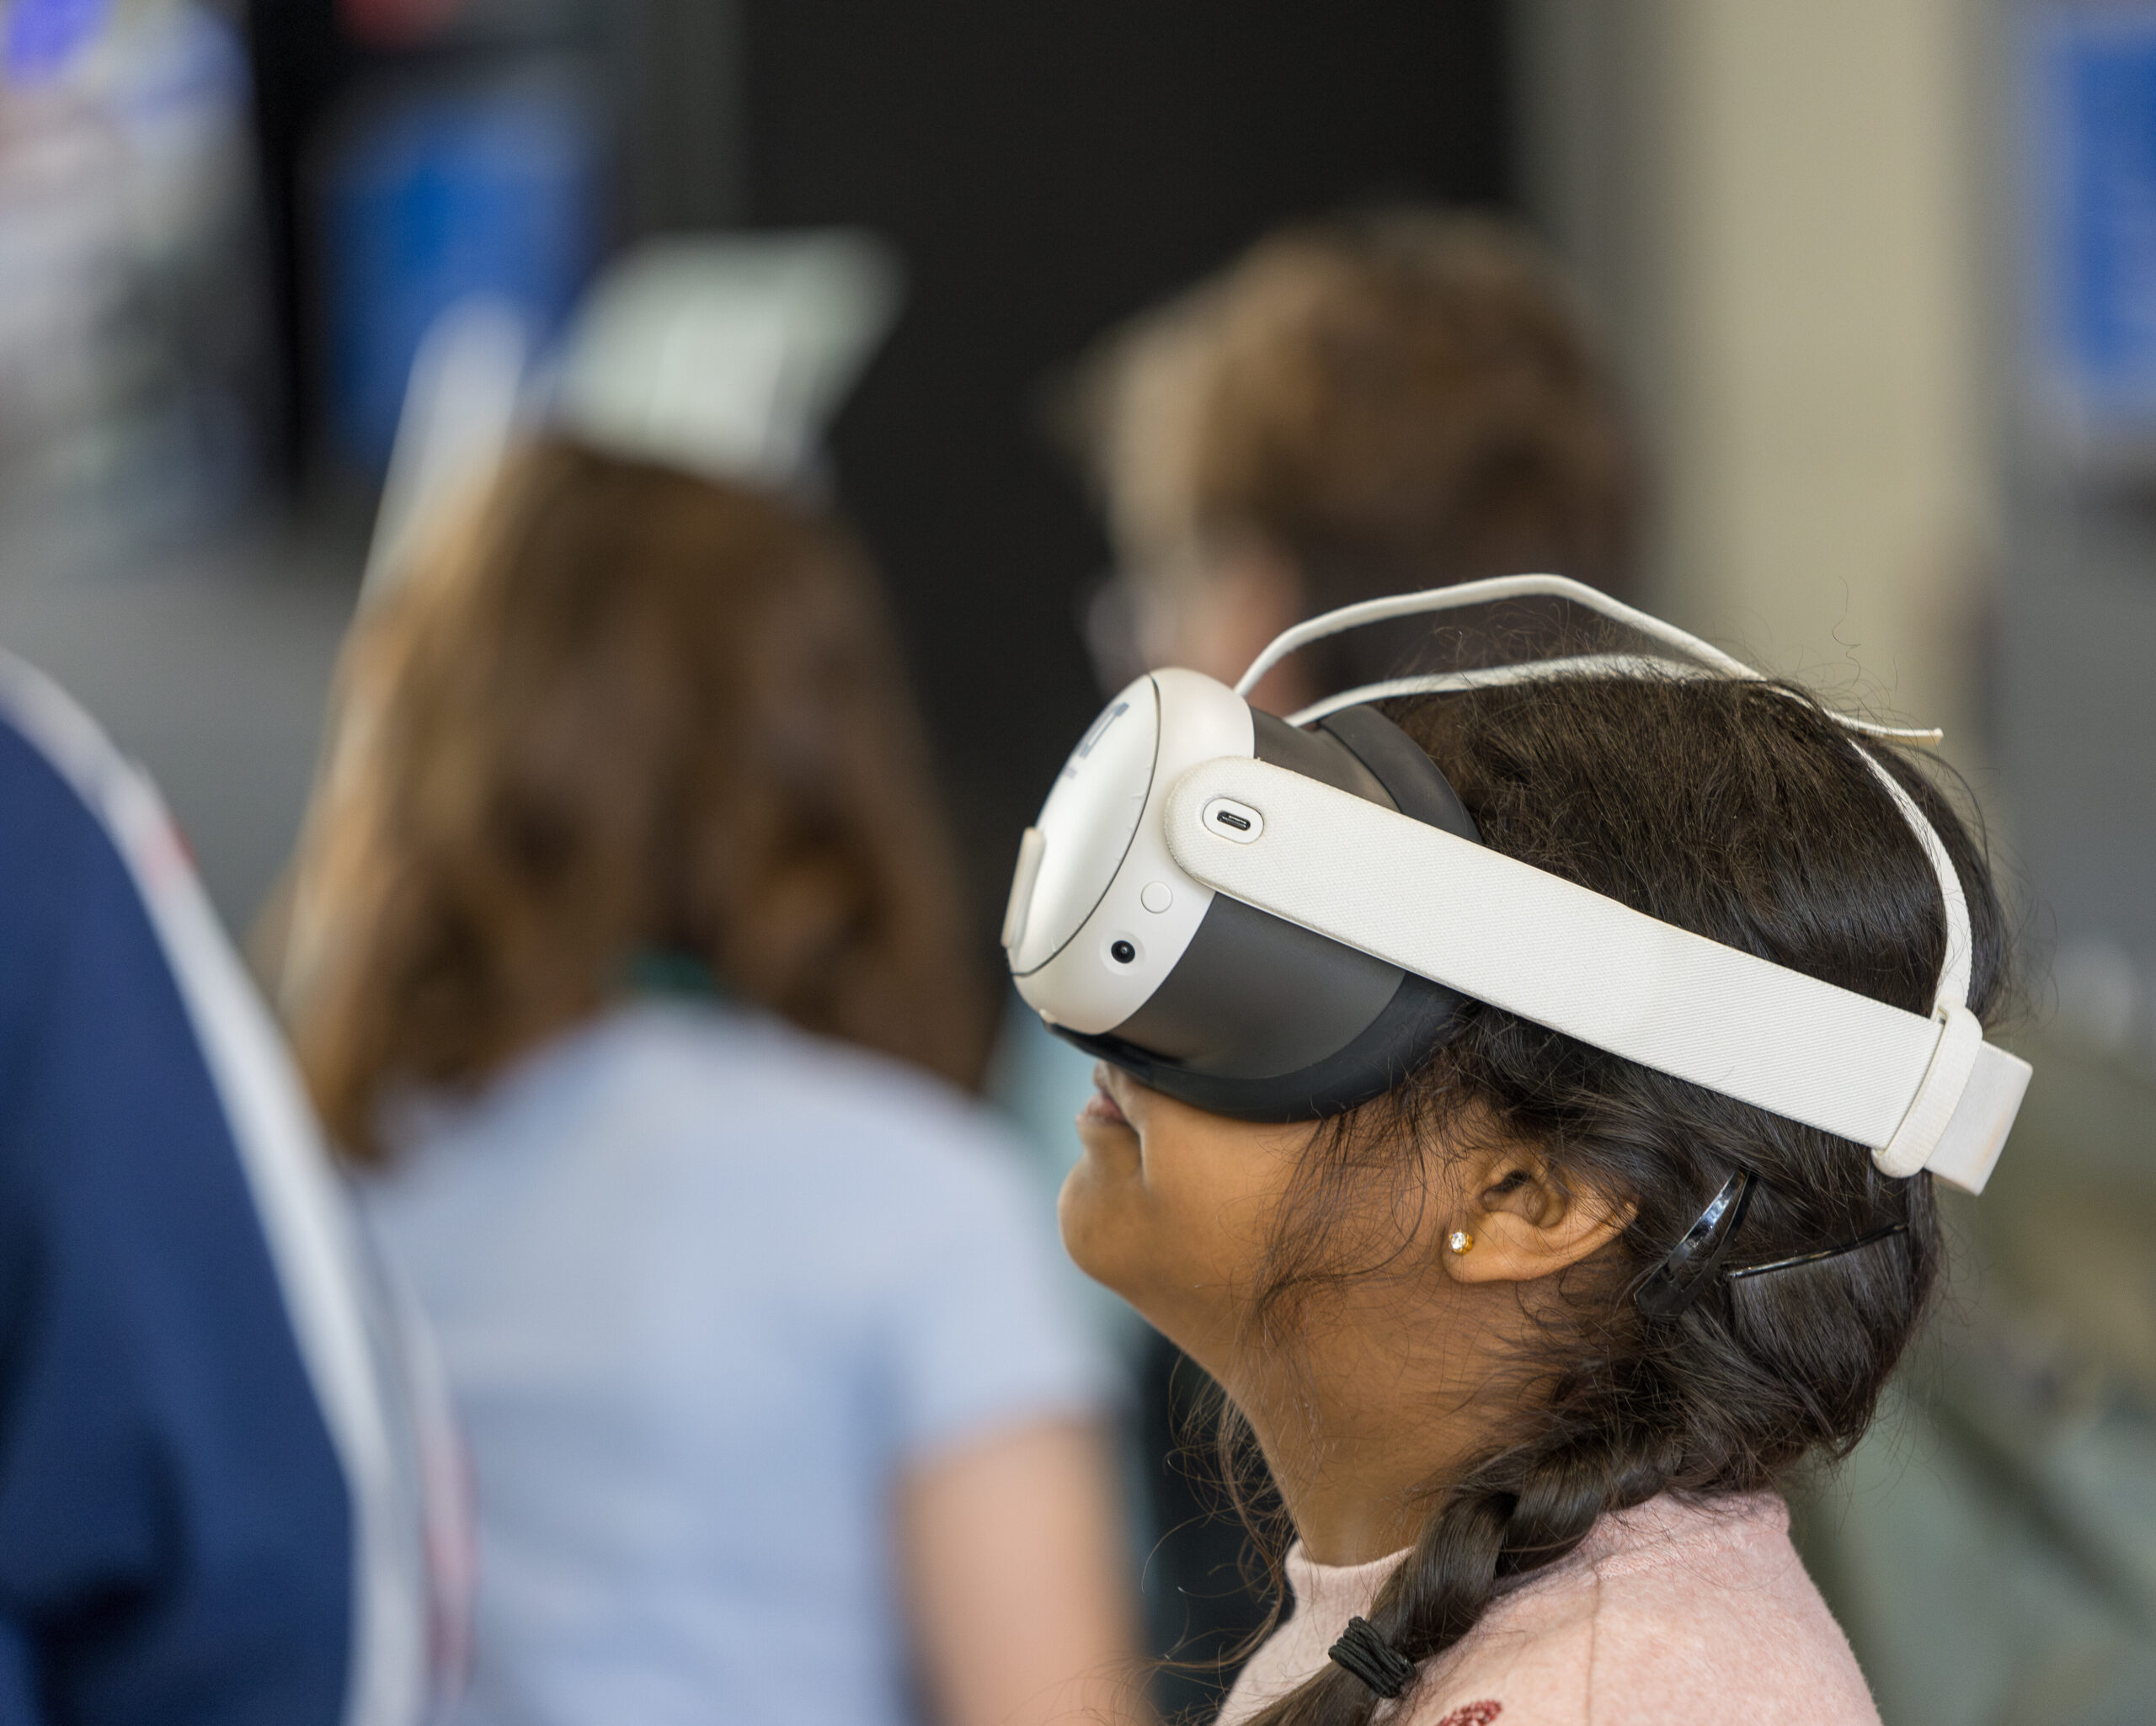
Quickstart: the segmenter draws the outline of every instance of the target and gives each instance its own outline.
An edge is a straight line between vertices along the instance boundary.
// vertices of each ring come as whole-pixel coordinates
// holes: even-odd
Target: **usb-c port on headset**
[[[1263,833],[1264,816],[1253,807],[1232,798],[1220,797],[1210,800],[1202,812],[1203,823],[1215,837],[1240,844],[1249,844],[1257,841]]]

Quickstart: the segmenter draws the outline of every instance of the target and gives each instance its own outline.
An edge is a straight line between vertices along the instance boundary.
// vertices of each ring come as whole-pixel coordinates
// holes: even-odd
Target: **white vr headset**
[[[1019,991],[1057,1033],[1182,1100],[1246,1120],[1315,1120],[1390,1089],[1450,1030],[1464,999],[1486,1002],[1602,1050],[1866,1146],[1890,1177],[1929,1170],[1953,1185],[1979,1192],[2001,1151],[2031,1073],[2026,1063],[1986,1041],[1967,1002],[1973,943],[1963,887],[1935,829],[1900,785],[1859,746],[1934,866],[1946,911],[1948,948],[1931,1015],[1909,1013],[1668,924],[1485,846],[1451,786],[1423,751],[1369,704],[1399,695],[1572,675],[1759,676],[1706,643],[1565,578],[1528,574],[1348,606],[1288,631],[1254,662],[1235,690],[1188,669],[1142,675],[1115,698],[1081,738],[1021,848],[1002,935]],[[1580,605],[1642,640],[1643,648],[1450,669],[1351,689],[1281,721],[1242,699],[1283,657],[1324,637],[1389,619],[1523,602]],[[1939,737],[1836,716],[1853,732],[1926,742]]]

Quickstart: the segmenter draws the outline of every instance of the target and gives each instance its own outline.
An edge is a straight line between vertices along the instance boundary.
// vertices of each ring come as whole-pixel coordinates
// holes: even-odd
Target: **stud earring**
[[[1464,1254],[1474,1245],[1474,1236],[1464,1230],[1454,1230],[1449,1236],[1447,1244],[1449,1249],[1456,1254]]]

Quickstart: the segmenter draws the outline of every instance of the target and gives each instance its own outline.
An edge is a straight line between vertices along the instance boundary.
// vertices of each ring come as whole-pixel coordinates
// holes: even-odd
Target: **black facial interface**
[[[1282,1121],[1322,1118],[1367,1101],[1397,1084],[1456,1025],[1463,999],[1452,990],[1219,893],[1177,965],[1143,1006],[1111,1031],[1094,1036],[1056,1028],[1067,1041],[1125,1069],[1144,1084],[1211,1111],[1243,1119]],[[1478,830],[1450,786],[1422,748],[1374,708],[1358,706],[1299,731],[1268,715],[1253,713],[1257,757],[1480,843]]]

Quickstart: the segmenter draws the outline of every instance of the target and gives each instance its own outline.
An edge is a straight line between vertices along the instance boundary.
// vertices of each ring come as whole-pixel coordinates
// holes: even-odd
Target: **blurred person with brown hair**
[[[1628,597],[1639,511],[1637,464],[1607,369],[1568,287],[1533,241],[1496,217],[1401,207],[1289,227],[1264,238],[1225,270],[1110,335],[1084,363],[1075,398],[1076,429],[1107,516],[1123,575],[1095,619],[1112,674],[1173,663],[1232,680],[1273,637],[1301,618],[1368,598],[1515,572],[1554,572]],[[1385,665],[1331,665],[1321,650],[1291,661],[1262,689],[1260,703],[1283,711],[1301,705],[1310,682],[1337,670],[1342,682],[1385,674]]]
[[[1269,641],[1305,617],[1366,599],[1519,572],[1559,573],[1630,599],[1641,503],[1639,463],[1608,367],[1568,285],[1535,242],[1513,223],[1482,215],[1401,206],[1292,226],[1264,237],[1224,270],[1107,335],[1081,364],[1070,419],[1109,525],[1121,573],[1092,602],[1088,642],[1109,688],[1155,666],[1188,666],[1232,685]],[[1193,1661],[1193,1670],[1164,1674],[1161,1700],[1169,1711],[1212,1700],[1235,1670],[1235,1654],[1268,1611],[1241,1574],[1246,1537],[1193,1446],[1214,1395],[1202,1374],[1163,1338],[1148,1335],[1139,1379],[1155,1548],[1146,1566],[1156,1643]],[[1306,647],[1268,673],[1251,695],[1255,706],[1286,715],[1328,689],[1393,675],[1400,638],[1379,627]],[[1063,1063],[1080,1097],[1091,1084],[1075,1055]]]
[[[622,453],[638,439],[555,434],[514,452],[479,503],[421,535],[399,582],[364,610],[344,664],[337,742],[295,876],[287,1006],[304,1068],[339,1142],[366,1169],[368,1210],[435,1326],[472,1451],[481,1532],[474,1674],[459,1722],[1018,1723],[1118,1713],[1130,1635],[1117,1505],[1099,1428],[1107,1379],[1056,1303],[1053,1244],[998,1128],[958,1087],[979,1073],[986,1025],[925,748],[877,585],[857,546],[765,477]]]
[[[926,756],[873,583],[857,551],[830,527],[774,497],[552,439],[515,459],[488,505],[362,624],[347,653],[340,701],[367,716],[355,768],[334,777],[307,860],[298,948],[307,958],[295,1033],[326,1117],[342,1145],[363,1161],[383,1157],[382,1108],[396,1085],[466,1086],[603,1008],[644,970],[709,977],[808,1031],[887,1052],[969,1085],[982,1063],[981,990],[967,962],[951,865]]]

